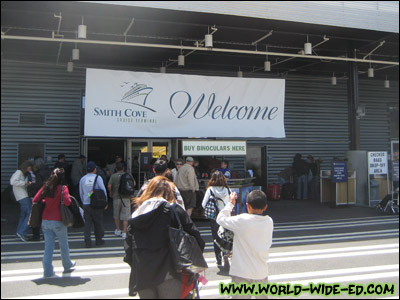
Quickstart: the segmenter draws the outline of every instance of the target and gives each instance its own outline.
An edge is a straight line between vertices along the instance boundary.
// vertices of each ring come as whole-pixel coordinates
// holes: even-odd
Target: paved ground
[[[351,281],[358,284],[381,283],[395,284],[395,294],[375,296],[361,295],[366,298],[398,299],[399,269],[399,216],[387,215],[370,208],[350,207],[330,208],[315,202],[278,201],[270,203],[268,213],[275,221],[274,238],[269,261],[270,274],[269,278],[270,282],[286,282],[306,285],[310,282],[340,283],[344,286]],[[106,213],[106,245],[89,249],[83,248],[82,230],[70,229],[69,240],[72,259],[77,260],[77,268],[72,274],[63,274],[58,251],[55,255],[54,260],[55,271],[59,278],[43,280],[41,260],[43,255],[44,241],[23,243],[15,239],[15,231],[18,213],[18,205],[2,207],[2,218],[6,218],[7,222],[2,222],[1,253],[1,298],[67,298],[71,299],[90,298],[127,298],[127,288],[130,269],[122,260],[124,253],[122,239],[113,235],[113,226],[111,210]],[[219,282],[229,283],[230,279],[227,273],[218,269],[215,263],[210,230],[207,221],[195,221],[206,241],[205,257],[209,265],[206,275],[209,283],[200,289],[201,298],[228,298],[219,295],[218,288]],[[305,293],[299,298],[311,298],[309,294]],[[350,298],[343,293],[336,298]],[[314,295],[313,298],[326,298]],[[274,295],[270,298],[280,298]]]

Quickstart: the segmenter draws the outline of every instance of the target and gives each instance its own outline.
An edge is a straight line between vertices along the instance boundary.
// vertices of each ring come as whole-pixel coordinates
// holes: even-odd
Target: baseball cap
[[[87,172],[91,172],[89,173],[93,172],[96,167],[96,165],[93,161],[89,161],[91,162],[88,162],[87,167]]]
[[[193,157],[187,157],[186,160],[186,162],[193,162],[194,161]]]

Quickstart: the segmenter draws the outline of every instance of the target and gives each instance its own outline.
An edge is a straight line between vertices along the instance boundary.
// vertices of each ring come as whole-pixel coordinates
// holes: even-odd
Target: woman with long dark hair
[[[229,201],[230,191],[226,178],[221,171],[215,171],[212,175],[207,187],[207,188],[202,204],[203,208],[205,208],[211,196],[215,197],[218,207],[219,211],[221,211]],[[219,227],[215,219],[210,219],[210,223],[212,235],[214,241],[214,250],[218,267],[219,266],[222,266],[222,252],[218,245],[215,242],[217,235]],[[229,261],[227,256],[224,256],[224,266],[227,270],[229,267]]]
[[[129,282],[129,295],[131,296],[138,292],[141,299],[180,299],[182,287],[182,274],[175,271],[169,250],[169,227],[179,228],[177,220],[172,218],[170,207],[172,204],[177,212],[184,230],[189,234],[195,237],[202,251],[205,244],[201,237],[199,232],[184,209],[179,205],[175,205],[176,201],[174,189],[176,186],[165,177],[161,176],[157,176],[152,179],[143,194],[138,198],[134,199],[135,206],[138,206],[137,210],[132,214],[132,218],[129,222],[125,244],[125,250],[126,254],[124,260],[131,266],[131,272]]]
[[[55,240],[57,236],[60,248],[63,267],[65,272],[71,271],[75,264],[70,258],[68,240],[68,234],[67,227],[62,222],[60,209],[61,203],[61,196],[62,194],[64,206],[70,206],[71,202],[70,196],[66,182],[64,169],[56,168],[50,177],[36,195],[33,200],[33,202],[39,202],[43,199],[45,206],[42,217],[42,229],[45,241],[45,250],[43,258],[44,277],[47,278],[55,275],[53,265],[52,265]]]

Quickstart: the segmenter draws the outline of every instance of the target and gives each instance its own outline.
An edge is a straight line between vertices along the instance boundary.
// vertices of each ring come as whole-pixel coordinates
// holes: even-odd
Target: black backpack
[[[120,176],[120,182],[118,190],[119,195],[122,196],[132,196],[134,193],[135,182],[133,178],[130,174],[126,173],[125,173]]]

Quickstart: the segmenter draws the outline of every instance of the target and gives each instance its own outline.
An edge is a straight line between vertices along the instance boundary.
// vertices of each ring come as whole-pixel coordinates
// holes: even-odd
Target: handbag
[[[234,234],[232,231],[220,226],[217,233],[217,238],[215,242],[219,248],[220,248],[224,255],[225,255],[229,254],[232,250],[233,246],[233,242]]]
[[[32,203],[32,207],[28,222],[28,225],[33,228],[36,228],[41,226],[42,219],[42,215],[45,207],[45,203],[42,198],[39,202],[34,202]]]
[[[103,190],[101,189],[95,189],[96,183],[99,176],[100,175],[97,175],[94,182],[92,190],[92,194],[91,192],[90,197],[91,202],[90,205],[92,208],[99,209],[104,209],[107,205],[107,198]]]
[[[65,206],[63,200],[63,194],[64,186],[62,186],[61,191],[61,201],[60,209],[62,222],[66,227],[70,227],[72,226],[74,222],[74,218],[73,214],[69,208],[70,207]]]
[[[201,250],[195,238],[184,231],[175,207],[173,205],[169,205],[170,209],[173,218],[177,220],[179,226],[176,228],[169,226],[169,241],[170,239],[169,247],[170,253],[174,268],[176,272],[181,272],[185,270],[189,271],[193,273],[198,273],[204,270],[208,267]]]
[[[68,208],[72,211],[74,218],[74,222],[72,226],[74,228],[79,228],[84,227],[85,223],[84,214],[84,210],[80,207],[79,203],[74,196],[70,196],[71,201],[71,205]]]

